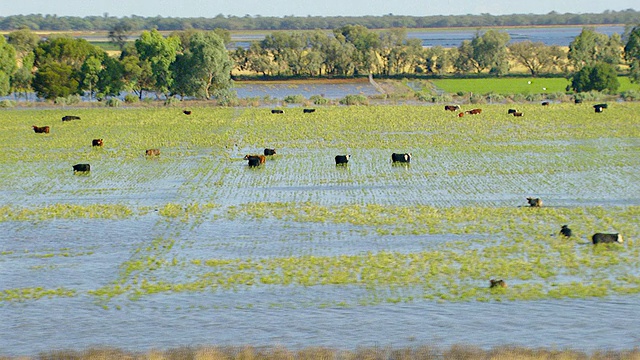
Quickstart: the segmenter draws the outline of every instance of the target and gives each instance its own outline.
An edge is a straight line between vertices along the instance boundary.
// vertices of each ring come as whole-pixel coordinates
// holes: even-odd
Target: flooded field
[[[510,344],[537,347],[582,349],[629,349],[640,345],[640,294],[640,235],[640,103],[618,103],[597,114],[589,104],[517,105],[525,117],[507,116],[507,105],[485,105],[481,114],[460,117],[437,106],[320,107],[309,115],[294,107],[276,115],[263,108],[196,108],[188,117],[177,108],[149,109],[4,110],[0,122],[0,350],[0,355],[31,355],[54,349],[81,349],[98,344],[139,351],[188,345],[282,345],[293,348],[321,345],[337,348],[383,345],[401,346],[469,344],[487,347]],[[624,244],[591,246],[590,239],[594,232],[623,233]],[[243,157],[269,147],[278,151],[262,165],[251,169]],[[392,153],[412,153],[411,164],[395,165],[390,162]],[[73,173],[72,164],[90,163],[90,173]],[[544,199],[542,208],[527,207],[526,196]],[[563,224],[571,226],[574,236],[567,239],[557,234]],[[351,154],[347,166],[335,166],[335,155]],[[34,134],[31,125],[50,125],[50,134]],[[506,280],[508,287],[488,289],[491,278]],[[81,121],[61,122],[62,115],[80,115]],[[160,148],[160,156],[144,156],[149,148]],[[104,147],[91,147],[94,138],[104,138]]]

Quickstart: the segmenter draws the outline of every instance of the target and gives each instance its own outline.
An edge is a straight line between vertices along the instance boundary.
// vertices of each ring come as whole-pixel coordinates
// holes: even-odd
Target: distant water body
[[[561,27],[519,27],[498,29],[509,34],[512,42],[520,42],[528,40],[534,42],[542,42],[546,45],[568,46],[582,31],[583,26],[565,26]],[[432,47],[437,46],[448,47],[459,47],[464,40],[471,40],[475,35],[479,29],[477,28],[464,28],[448,29],[434,29],[408,30],[407,36],[410,40],[416,38],[421,40],[423,47]],[[262,35],[254,34],[245,36],[241,35],[236,36],[232,36],[233,48],[239,47],[248,48],[252,41],[261,41],[268,32]],[[622,35],[624,31],[624,26],[614,25],[593,26],[597,32],[610,36],[615,33]],[[480,31],[486,31],[486,29],[480,29]]]

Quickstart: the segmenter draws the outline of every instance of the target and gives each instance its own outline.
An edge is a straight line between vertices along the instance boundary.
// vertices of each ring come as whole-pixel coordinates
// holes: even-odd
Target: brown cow
[[[460,110],[460,106],[458,105],[445,105],[444,109],[447,111],[456,111]]]
[[[96,146],[100,147],[103,146],[103,139],[93,139],[92,142],[92,146],[96,147]]]
[[[514,111],[513,116],[518,117],[522,117],[523,115],[523,113],[521,112],[515,112]]]
[[[482,112],[482,109],[476,108],[477,109],[472,109],[465,112],[468,114],[472,114],[470,115],[479,114]]]
[[[463,117],[464,116],[464,112],[460,112],[458,115],[458,117]]]
[[[34,125],[32,127],[35,133],[47,133],[47,135],[50,131],[50,127],[48,126],[39,127]]]
[[[145,155],[148,156],[159,156],[160,154],[160,150],[158,149],[148,149],[145,151]]]

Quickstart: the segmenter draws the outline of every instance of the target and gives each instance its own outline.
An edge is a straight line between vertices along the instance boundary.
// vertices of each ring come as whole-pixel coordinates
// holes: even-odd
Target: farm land
[[[481,106],[482,114],[459,116],[438,106],[319,106],[314,113],[304,115],[300,107],[287,107],[283,114],[271,114],[268,108],[222,108],[194,107],[188,116],[180,108],[34,109],[4,109],[0,129],[0,266],[13,271],[0,274],[0,307],[73,300],[110,312],[160,301],[164,306],[197,309],[201,307],[255,309],[350,308],[431,302],[514,302],[536,300],[636,297],[640,289],[639,247],[640,189],[640,104],[624,102],[611,104],[603,113],[595,113],[590,103],[463,105],[462,111]],[[591,246],[589,237],[596,232],[620,232],[625,244]],[[266,147],[278,149],[263,165],[250,169],[243,156],[261,152]],[[390,158],[392,152],[413,154],[411,164],[393,165]],[[526,196],[542,197],[545,206],[536,209],[527,206]],[[347,166],[336,166],[333,158],[340,153],[352,155]],[[72,164],[90,163],[90,173],[73,173]],[[564,223],[573,228],[574,236],[567,239],[557,234]],[[509,286],[489,289],[491,278],[503,279]],[[49,134],[34,134],[31,125],[52,127]],[[159,148],[160,156],[145,157],[148,148]],[[524,117],[506,115],[509,107],[517,108]],[[104,147],[91,147],[94,138],[104,138]],[[64,115],[78,115],[81,119],[62,123]]]

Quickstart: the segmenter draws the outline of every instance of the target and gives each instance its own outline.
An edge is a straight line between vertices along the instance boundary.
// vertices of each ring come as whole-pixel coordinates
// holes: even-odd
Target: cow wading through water
[[[251,167],[255,167],[266,163],[266,159],[265,155],[249,155],[247,154],[243,159],[248,161],[248,166]]]
[[[399,154],[401,153],[393,153],[391,157],[393,163],[410,163],[412,155],[409,153]]]
[[[264,151],[264,155],[267,156],[271,156],[276,154],[276,150],[274,149],[265,148]]]
[[[619,233],[595,233],[592,237],[592,241],[594,245],[604,243],[617,243],[622,244],[624,241],[622,237]]]
[[[90,171],[90,164],[77,164],[72,166],[73,168],[74,173],[79,172],[85,173]]]
[[[100,147],[103,146],[103,139],[93,139],[92,142],[92,146],[96,147]]]
[[[335,159],[336,165],[345,165],[347,164],[349,160],[351,155],[347,154],[348,155],[339,155],[335,156]]]
[[[543,203],[541,199],[539,198],[537,198],[527,197],[527,201],[530,207],[542,207]]]
[[[158,149],[148,149],[145,151],[145,155],[148,156],[159,156],[160,154],[160,150]]]

